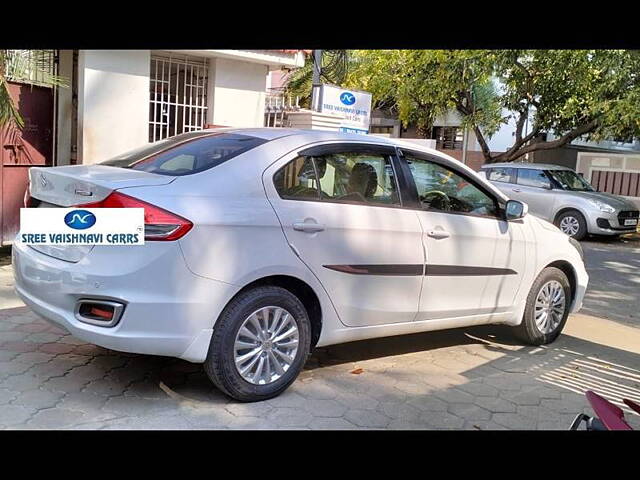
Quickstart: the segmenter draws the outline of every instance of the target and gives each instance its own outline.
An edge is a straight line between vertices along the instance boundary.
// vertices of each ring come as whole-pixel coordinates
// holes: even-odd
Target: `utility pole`
[[[468,127],[465,125],[464,129],[463,138],[462,162],[462,163],[466,165],[467,152],[468,134]]]
[[[321,79],[322,57],[322,50],[313,50],[313,66],[312,89],[312,110],[320,111],[321,103],[321,97],[320,93],[321,89]]]

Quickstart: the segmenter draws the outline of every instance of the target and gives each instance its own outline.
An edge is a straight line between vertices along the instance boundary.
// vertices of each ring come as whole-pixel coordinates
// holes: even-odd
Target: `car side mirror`
[[[506,202],[505,211],[506,221],[516,220],[524,217],[528,212],[528,206],[526,203],[516,200],[510,200]]]

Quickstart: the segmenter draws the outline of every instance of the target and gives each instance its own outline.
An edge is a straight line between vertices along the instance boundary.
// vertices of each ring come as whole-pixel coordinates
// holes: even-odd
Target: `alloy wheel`
[[[565,292],[563,286],[555,279],[544,284],[537,295],[535,305],[535,321],[538,329],[544,334],[549,334],[555,331],[555,330],[561,322],[565,312],[566,304]]]
[[[573,236],[577,234],[580,228],[580,224],[577,218],[572,216],[565,216],[560,223],[560,227],[561,231],[570,236]]]
[[[279,379],[289,369],[295,358],[298,350],[299,334],[297,323],[292,315],[285,309],[275,306],[268,306],[255,311],[244,320],[236,336],[234,347],[234,359],[236,368],[243,379],[252,384],[261,385],[269,384]]]

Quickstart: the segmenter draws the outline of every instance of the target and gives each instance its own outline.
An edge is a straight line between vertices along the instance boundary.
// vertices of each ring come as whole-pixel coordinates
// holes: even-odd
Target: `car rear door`
[[[263,181],[267,195],[277,214],[290,247],[323,284],[344,325],[357,327],[414,321],[417,311],[424,266],[421,225],[414,211],[403,207],[396,169],[395,148],[361,143],[331,143],[318,145],[291,153],[264,171]]]
[[[518,195],[520,191],[516,183],[516,169],[511,167],[493,167],[485,169],[486,179],[490,181],[493,185],[510,198],[519,200]]]
[[[460,318],[467,318],[471,324],[498,320],[513,313],[515,297],[525,273],[526,263],[526,242],[522,223],[508,222],[502,218],[498,199],[469,174],[457,169],[435,156],[424,153],[407,151],[403,148],[401,163],[407,175],[413,180],[417,212],[424,232],[423,241],[426,252],[426,269],[417,320],[434,320]]]
[[[526,202],[529,207],[529,212],[546,220],[553,220],[552,215],[554,205],[555,197],[552,193],[551,186],[551,182],[545,171],[540,169],[518,168],[516,184],[513,188],[513,192],[517,192],[517,196],[509,197]]]

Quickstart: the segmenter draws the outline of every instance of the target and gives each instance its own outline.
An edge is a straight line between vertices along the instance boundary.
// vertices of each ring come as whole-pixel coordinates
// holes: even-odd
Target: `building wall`
[[[260,64],[239,61],[223,58],[216,58],[211,61],[212,65],[209,72],[210,96],[209,102],[211,110],[211,123],[216,125],[236,127],[262,127],[264,123],[264,117],[268,67]]]
[[[575,169],[577,160],[578,150],[571,148],[562,147],[557,149],[536,151],[532,153],[532,161],[536,163],[541,163],[559,165],[573,169]]]
[[[149,88],[150,50],[80,50],[78,61],[78,163],[89,164],[100,162],[131,149],[139,147],[148,141],[149,121]]]
[[[466,158],[466,165],[473,169],[473,170],[478,171],[485,162],[484,156],[481,151],[468,150]],[[439,151],[456,159],[457,160],[462,161],[463,151],[461,150],[440,149]]]

